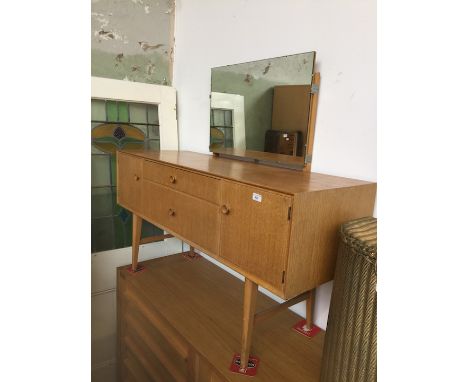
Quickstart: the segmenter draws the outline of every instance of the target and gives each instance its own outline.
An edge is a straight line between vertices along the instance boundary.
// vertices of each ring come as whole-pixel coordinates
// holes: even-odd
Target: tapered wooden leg
[[[141,234],[142,218],[137,215],[134,212],[133,215],[132,238],[132,271],[136,273],[138,266],[138,259]]]
[[[299,333],[307,337],[311,338],[318,334],[321,329],[313,324],[313,318],[314,308],[316,293],[316,288],[306,293],[306,318],[299,321],[294,325],[293,329]]]
[[[316,289],[312,289],[309,293],[308,297],[306,301],[306,321],[307,329],[311,329],[313,325],[313,319],[314,307],[315,303]]]
[[[258,285],[252,281],[246,278],[244,288],[243,320],[242,338],[241,343],[241,348],[240,369],[246,369],[248,365],[249,354],[251,345],[253,331],[255,310],[257,293],[258,289]]]

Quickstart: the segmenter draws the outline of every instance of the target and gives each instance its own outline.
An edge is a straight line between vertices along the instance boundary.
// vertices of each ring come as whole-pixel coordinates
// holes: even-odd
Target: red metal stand
[[[293,329],[299,333],[307,337],[312,338],[322,330],[320,328],[314,325],[310,328],[307,327],[307,322],[306,320],[302,320],[300,321],[294,325]]]
[[[246,369],[241,369],[240,366],[240,358],[241,358],[239,353],[236,353],[233,358],[232,362],[230,366],[230,371],[236,373],[248,376],[255,376],[257,373],[260,360],[258,357],[253,356],[249,356],[248,365]]]
[[[201,258],[202,258],[202,256],[195,252],[186,251],[188,252],[183,252],[182,255],[185,259],[192,260],[197,260]]]
[[[134,274],[142,272],[147,269],[142,265],[138,264],[137,268],[134,272],[132,269],[132,267],[131,265],[125,269],[129,272],[129,273]]]

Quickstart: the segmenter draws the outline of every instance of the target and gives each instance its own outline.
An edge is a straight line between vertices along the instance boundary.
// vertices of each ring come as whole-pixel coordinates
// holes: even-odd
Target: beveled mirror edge
[[[278,58],[282,58],[302,54],[313,53],[312,73],[310,82],[311,88],[310,94],[306,143],[304,144],[305,154],[299,157],[294,157],[287,155],[251,150],[230,149],[228,148],[219,149],[208,148],[213,155],[235,160],[238,160],[284,168],[296,170],[311,171],[311,167],[315,129],[316,118],[318,102],[318,96],[320,84],[320,73],[315,71],[317,51],[310,51],[250,61],[226,65],[219,66],[211,68],[210,78],[212,83],[212,70],[214,69],[250,63]],[[210,86],[210,101],[211,99],[211,90],[212,86]]]

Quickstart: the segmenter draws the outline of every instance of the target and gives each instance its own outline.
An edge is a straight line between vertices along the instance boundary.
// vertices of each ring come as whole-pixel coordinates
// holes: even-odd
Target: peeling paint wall
[[[172,85],[172,67],[171,63],[173,52],[173,21],[175,10],[174,0],[92,0],[91,13],[91,72],[92,76],[165,85]]]

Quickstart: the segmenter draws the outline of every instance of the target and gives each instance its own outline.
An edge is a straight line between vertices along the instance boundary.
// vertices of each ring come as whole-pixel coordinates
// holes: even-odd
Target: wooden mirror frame
[[[304,159],[305,161],[304,171],[311,171],[313,148],[315,133],[315,129],[317,113],[318,105],[318,98],[320,86],[320,73],[318,72],[313,74],[312,80],[311,93],[311,97],[310,99],[309,110],[308,131],[307,136],[306,151]]]

